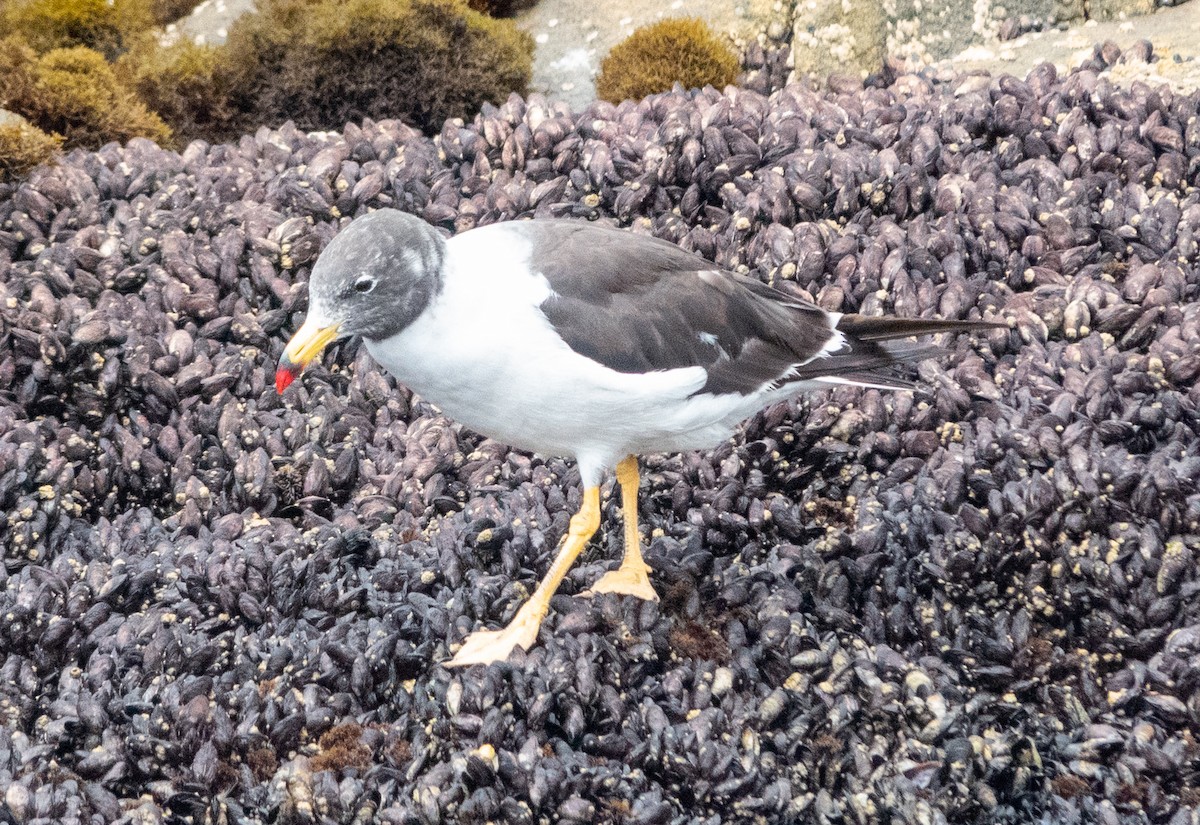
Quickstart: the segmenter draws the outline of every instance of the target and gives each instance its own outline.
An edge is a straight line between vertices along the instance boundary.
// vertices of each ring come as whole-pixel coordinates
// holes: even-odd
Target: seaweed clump
[[[209,140],[230,133],[231,110],[220,72],[222,48],[213,46],[199,45],[189,40],[181,40],[169,46],[162,46],[153,34],[147,33],[133,42],[130,50],[116,61],[114,68],[118,79],[139,97],[144,104],[166,122],[174,134],[176,144],[183,145],[197,138]]]
[[[739,68],[738,56],[729,45],[698,18],[673,18],[640,28],[612,49],[602,62],[596,83],[597,95],[602,99],[615,103],[628,99],[640,99],[648,95],[670,90],[676,82],[687,88],[699,88],[709,85],[719,89],[735,82]]]
[[[42,53],[59,48],[83,46],[99,51],[109,60],[114,59],[125,49],[131,36],[152,26],[156,21],[152,5],[141,0],[10,0],[0,5],[0,23],[7,34],[20,36],[35,52]]]
[[[21,177],[37,166],[50,160],[56,156],[63,142],[61,136],[48,134],[26,122],[21,118],[10,116],[0,122],[0,183],[9,182]]]
[[[348,121],[395,116],[426,131],[436,131],[447,118],[472,116],[486,101],[502,101],[510,92],[525,93],[531,74],[533,40],[509,21],[497,20],[470,9],[463,0],[268,0],[257,14],[243,16],[232,27],[220,60],[234,116],[231,129],[247,131],[292,120],[303,130],[340,128]]]
[[[110,141],[125,141],[134,137],[144,137],[162,143],[170,140],[171,132],[162,119],[148,109],[131,91],[121,84],[102,54],[92,49],[80,46],[52,50],[39,56],[18,38],[12,37],[0,41],[0,106],[21,115],[43,132],[60,135],[66,148],[96,148]]]

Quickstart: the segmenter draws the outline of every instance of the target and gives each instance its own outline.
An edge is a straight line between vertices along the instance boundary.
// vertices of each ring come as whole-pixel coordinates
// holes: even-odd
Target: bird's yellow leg
[[[581,551],[600,526],[599,486],[585,488],[581,509],[571,518],[569,530],[563,545],[548,571],[529,600],[522,606],[506,628],[495,631],[478,631],[469,635],[453,659],[446,663],[447,668],[480,663],[484,664],[505,660],[517,645],[527,650],[535,643],[540,625],[548,610],[551,598]]]
[[[624,556],[619,569],[604,574],[585,594],[606,593],[615,593],[633,596],[647,601],[658,601],[658,596],[651,585],[648,576],[650,568],[644,561],[641,551],[641,541],[638,525],[638,498],[639,476],[636,456],[629,455],[617,465],[616,473],[621,489],[624,526]]]

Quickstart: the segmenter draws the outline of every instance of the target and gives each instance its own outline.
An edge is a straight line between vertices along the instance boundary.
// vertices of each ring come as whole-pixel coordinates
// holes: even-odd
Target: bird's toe
[[[648,601],[658,601],[659,597],[650,582],[643,564],[642,568],[622,567],[607,573],[581,595],[588,596],[601,593],[613,593],[631,596]]]
[[[452,659],[446,663],[445,667],[461,667],[477,664],[488,664],[506,660],[517,646],[527,651],[536,641],[538,630],[538,624],[514,620],[509,626],[501,630],[481,630],[470,634]]]

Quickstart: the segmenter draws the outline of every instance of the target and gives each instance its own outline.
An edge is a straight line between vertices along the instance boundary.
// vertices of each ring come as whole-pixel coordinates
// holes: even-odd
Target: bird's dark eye
[[[375,280],[367,276],[363,276],[356,280],[353,286],[354,290],[359,293],[368,293],[375,287]]]

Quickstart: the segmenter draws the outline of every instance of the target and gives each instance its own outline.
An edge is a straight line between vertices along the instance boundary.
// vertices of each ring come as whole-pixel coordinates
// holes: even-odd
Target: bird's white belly
[[[693,368],[646,374],[620,374],[548,340],[548,336],[522,334],[490,317],[446,341],[421,335],[421,322],[384,345],[368,342],[370,354],[400,381],[470,429],[520,448],[551,455],[592,454],[608,463],[631,452],[670,451],[711,445],[728,435],[732,425],[724,421],[738,405],[731,397],[689,396],[706,381],[703,369]]]

